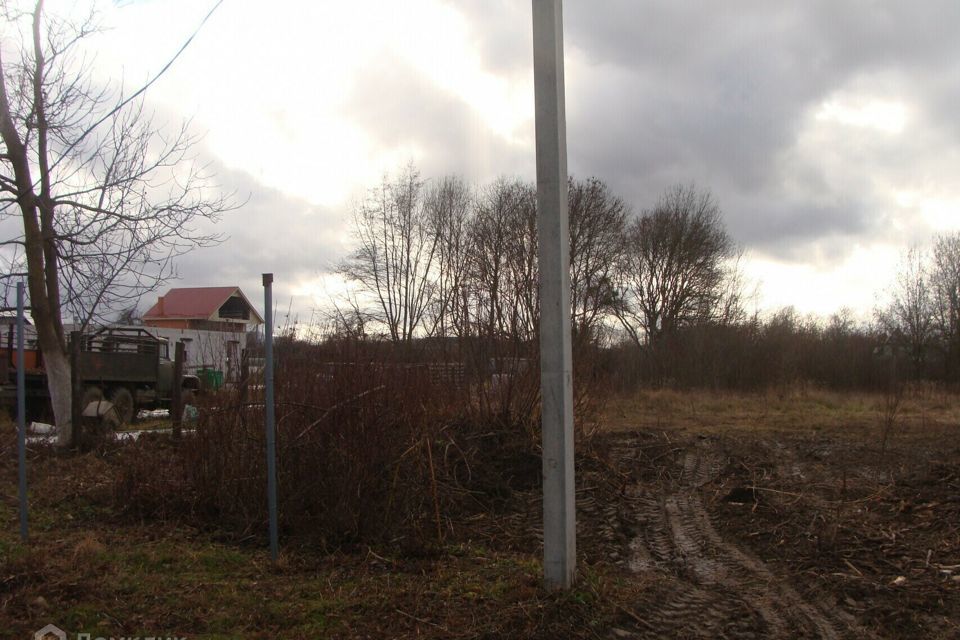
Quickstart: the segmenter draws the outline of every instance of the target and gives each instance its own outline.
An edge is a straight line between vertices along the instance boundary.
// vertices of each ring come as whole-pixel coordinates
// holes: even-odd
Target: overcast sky
[[[722,207],[731,236],[747,251],[747,274],[761,283],[759,303],[764,309],[792,303],[801,311],[828,313],[846,305],[867,316],[891,275],[901,251],[940,232],[958,230],[960,206],[960,1],[653,2],[637,0],[568,0],[564,3],[569,165],[575,176],[600,176],[637,211],[650,207],[664,188],[680,181],[711,189]],[[427,178],[453,172],[480,183],[504,174],[534,179],[531,17],[529,0],[454,0],[249,2],[226,0],[173,68],[149,92],[149,104],[166,121],[188,117],[205,136],[197,153],[215,168],[222,186],[250,198],[245,206],[225,218],[220,228],[231,237],[220,247],[196,252],[180,261],[181,286],[240,284],[252,299],[260,297],[260,272],[275,272],[278,300],[306,318],[325,293],[325,273],[348,248],[346,225],[352,201],[383,174],[413,160]],[[107,5],[102,20],[112,30],[92,41],[99,75],[134,87],[160,68],[207,12],[213,2],[149,0]]]

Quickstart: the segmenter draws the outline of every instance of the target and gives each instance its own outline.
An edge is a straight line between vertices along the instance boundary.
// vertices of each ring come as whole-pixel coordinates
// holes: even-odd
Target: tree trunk
[[[57,429],[57,446],[64,448],[72,447],[73,443],[71,376],[68,357],[60,348],[43,351],[47,383]]]
[[[5,70],[0,57],[0,134],[6,147],[6,156],[14,171],[18,204],[23,218],[24,234],[24,249],[28,270],[27,282],[30,298],[31,314],[36,328],[47,375],[47,383],[58,433],[58,445],[69,447],[72,443],[71,396],[71,375],[60,318],[59,290],[56,284],[56,252],[53,242],[52,211],[48,209],[43,224],[38,218],[38,198],[35,192],[28,152],[14,124],[7,93]],[[52,271],[53,289],[48,289]],[[43,157],[41,164],[45,165],[47,160]],[[44,234],[43,227],[49,228]]]

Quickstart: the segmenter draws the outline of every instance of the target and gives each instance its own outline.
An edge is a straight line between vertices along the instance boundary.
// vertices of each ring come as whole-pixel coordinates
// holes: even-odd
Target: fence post
[[[18,471],[20,534],[22,542],[28,542],[28,514],[26,464],[26,422],[25,418],[26,408],[25,379],[24,326],[24,285],[22,281],[17,283],[17,403],[18,425]]]
[[[273,273],[264,273],[262,277],[264,290],[265,312],[265,337],[264,392],[267,468],[267,481],[270,547],[271,558],[275,563],[278,558],[278,538],[277,505],[275,431],[273,339],[272,289]]]
[[[182,422],[184,410],[182,398],[182,385],[185,350],[183,342],[178,340],[175,345],[175,351],[172,386],[171,393],[171,405],[170,409],[172,421],[172,435],[174,440],[178,440],[181,438]]]
[[[570,588],[575,578],[576,549],[573,411],[572,394],[572,354],[570,312],[569,242],[563,42],[561,0],[532,0],[533,36],[537,201],[541,314],[540,321],[540,360],[541,372],[544,576],[547,588]]]

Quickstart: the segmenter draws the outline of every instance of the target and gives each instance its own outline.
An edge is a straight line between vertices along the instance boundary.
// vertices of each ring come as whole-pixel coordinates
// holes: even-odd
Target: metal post
[[[17,289],[17,387],[18,443],[19,516],[20,520],[20,534],[23,542],[28,541],[28,517],[26,463],[26,423],[25,364],[24,341],[24,282],[17,282]]]
[[[547,588],[569,588],[574,581],[576,569],[576,552],[571,325],[565,107],[561,0],[533,0],[533,33],[536,149],[540,292],[540,350],[541,372],[544,539],[544,577]]]
[[[272,291],[273,273],[266,273],[262,275],[264,291],[265,311],[265,367],[264,378],[267,468],[270,549],[272,561],[276,562],[278,558],[277,492],[276,485],[275,419],[274,396],[273,340]]]

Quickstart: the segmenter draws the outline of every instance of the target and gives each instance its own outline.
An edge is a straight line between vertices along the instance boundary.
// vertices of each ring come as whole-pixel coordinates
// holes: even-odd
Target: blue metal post
[[[274,396],[273,324],[272,303],[272,291],[273,273],[266,273],[262,275],[263,280],[265,307],[265,367],[264,378],[267,468],[270,549],[272,561],[276,562],[278,558],[277,490],[276,485],[275,417]]]
[[[28,535],[27,481],[26,472],[26,426],[25,415],[26,409],[25,386],[24,322],[24,285],[22,281],[17,283],[17,349],[18,353],[17,366],[17,402],[18,424],[18,457],[20,536],[23,542],[27,541]]]

